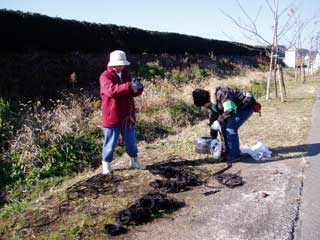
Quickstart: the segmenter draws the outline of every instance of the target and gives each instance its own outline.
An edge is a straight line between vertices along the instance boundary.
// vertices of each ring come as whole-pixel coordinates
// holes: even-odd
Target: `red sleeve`
[[[130,94],[131,92],[131,84],[130,82],[120,83],[115,83],[104,74],[100,76],[100,93],[110,97],[115,98],[125,95]]]
[[[140,96],[142,94],[143,90],[143,89],[139,90],[135,90],[133,93],[134,97]]]

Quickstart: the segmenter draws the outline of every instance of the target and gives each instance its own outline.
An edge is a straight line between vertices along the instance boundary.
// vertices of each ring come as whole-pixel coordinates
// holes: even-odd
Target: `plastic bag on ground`
[[[263,142],[258,141],[255,145],[251,146],[245,146],[240,148],[241,152],[244,153],[249,154],[253,159],[257,160],[257,161],[262,159],[262,157],[271,157],[272,153],[272,151],[270,151],[267,145],[262,143]]]

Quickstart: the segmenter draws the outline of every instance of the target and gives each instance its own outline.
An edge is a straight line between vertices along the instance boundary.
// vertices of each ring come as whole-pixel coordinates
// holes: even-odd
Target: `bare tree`
[[[302,39],[302,34],[307,25],[314,19],[317,17],[315,16],[314,16],[308,19],[301,20],[301,18],[298,14],[295,18],[295,32],[298,33],[297,38],[294,45],[295,55],[295,80],[298,81],[298,74],[300,77],[300,81],[305,84],[305,78],[306,80],[305,73],[305,68],[306,66],[310,67],[310,64],[306,64],[305,59],[307,52],[305,49],[302,49],[302,42],[305,43],[309,42],[310,35],[313,36],[313,35],[315,31],[314,29],[311,34]],[[312,56],[310,55],[312,50],[311,43],[310,44],[308,56],[308,61],[310,62]],[[315,24],[318,22],[316,21],[313,23]],[[308,70],[307,74],[309,72],[309,68]],[[311,42],[312,42],[312,37],[311,38]]]
[[[278,76],[281,98],[283,102],[286,96],[285,87],[281,65],[279,62],[279,42],[284,39],[287,40],[287,44],[286,49],[288,49],[295,45],[298,37],[304,27],[304,23],[299,25],[298,26],[295,17],[297,13],[297,8],[295,5],[295,0],[282,9],[279,8],[279,0],[269,0],[265,0],[265,4],[271,12],[273,18],[272,27],[272,39],[270,40],[266,37],[262,35],[261,30],[257,25],[257,20],[260,16],[262,7],[261,5],[254,18],[250,16],[239,1],[237,0],[238,5],[243,17],[237,19],[230,15],[222,11],[241,31],[242,34],[248,39],[257,43],[257,44],[264,45],[270,58],[269,69],[269,76],[267,80],[266,99],[270,99],[270,87],[272,78],[274,81],[276,98],[277,96],[277,78]],[[291,31],[295,26],[295,31]]]
[[[313,68],[317,53],[320,51],[320,32],[318,29],[318,25],[320,22],[320,20],[315,20],[313,23],[314,27],[307,39],[306,38],[305,42],[309,41],[308,51],[309,49],[308,56],[307,69],[307,73],[308,75],[312,75],[314,74],[314,70]]]

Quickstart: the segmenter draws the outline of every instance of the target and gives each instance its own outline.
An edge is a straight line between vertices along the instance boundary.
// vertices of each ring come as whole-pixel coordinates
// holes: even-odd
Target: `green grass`
[[[251,92],[252,92],[256,99],[257,99],[265,95],[266,93],[266,81],[264,80],[259,80],[261,81],[255,80],[251,80],[253,81],[250,81],[249,85],[245,85],[245,86],[237,84],[228,84],[227,87],[234,88],[245,89]]]
[[[170,108],[170,113],[171,117],[174,121],[176,126],[180,127],[184,127],[188,125],[192,125],[196,124],[199,120],[200,119],[205,117],[205,115],[202,110],[194,105],[189,105],[185,102],[176,100],[176,103],[171,105]]]
[[[94,169],[100,166],[101,158],[101,139],[93,135],[74,137],[72,136],[65,136],[60,143],[49,145],[42,148],[38,157],[33,162],[30,160],[24,160],[22,157],[23,148],[18,151],[12,151],[10,154],[1,171],[3,175],[1,183],[2,189],[7,192],[6,198],[7,202],[18,202],[31,201],[38,198],[43,193],[54,187],[58,186],[66,180],[72,178],[82,171],[90,169]]]
[[[28,207],[29,207],[31,203],[28,201],[22,200],[24,201],[15,201],[6,207],[2,208],[0,212],[0,218],[7,218],[15,215],[18,214]]]
[[[150,80],[154,78],[161,78],[164,76],[165,72],[164,68],[160,67],[159,64],[155,63],[148,63],[150,64],[143,65],[138,68],[138,76],[148,80]]]

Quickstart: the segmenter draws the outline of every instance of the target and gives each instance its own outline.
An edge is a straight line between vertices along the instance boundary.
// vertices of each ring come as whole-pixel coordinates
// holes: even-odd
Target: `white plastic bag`
[[[261,160],[263,156],[264,157],[271,157],[272,151],[270,151],[267,145],[262,143],[263,142],[258,141],[256,144],[250,147],[249,146],[245,146],[241,148],[240,149],[242,153],[245,153],[250,155],[253,159],[257,160]]]
[[[222,142],[217,139],[213,139],[210,144],[210,150],[213,155],[213,158],[217,160],[220,158],[222,151]]]

